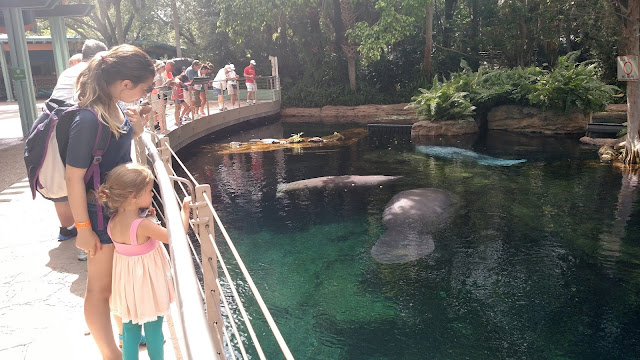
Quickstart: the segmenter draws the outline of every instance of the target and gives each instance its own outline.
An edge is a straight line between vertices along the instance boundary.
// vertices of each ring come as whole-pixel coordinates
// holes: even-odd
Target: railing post
[[[170,175],[174,174],[172,167],[171,153],[169,149],[170,147],[170,140],[166,137],[160,138],[160,146],[158,147],[158,151],[167,172]]]
[[[201,255],[203,271],[205,300],[207,312],[208,322],[214,336],[214,341],[217,349],[223,349],[222,338],[223,340],[223,323],[220,310],[220,295],[216,281],[218,277],[218,262],[215,250],[212,243],[210,242],[209,233],[214,237],[214,219],[213,214],[205,199],[211,199],[211,190],[208,184],[196,185],[194,197],[195,202],[194,209],[194,220],[192,222],[201,242]],[[225,354],[220,354],[223,359]]]
[[[134,160],[139,164],[144,165],[148,165],[148,160],[146,154],[146,150],[143,140],[142,142],[142,137],[137,137],[133,142],[133,143],[135,154],[136,159]]]

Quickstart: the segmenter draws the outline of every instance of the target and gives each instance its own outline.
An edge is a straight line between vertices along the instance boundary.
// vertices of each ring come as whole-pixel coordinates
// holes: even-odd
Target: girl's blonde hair
[[[109,91],[109,87],[117,81],[129,80],[136,86],[146,81],[153,79],[155,74],[154,61],[143,51],[137,47],[130,45],[125,44],[116,46],[105,52],[98,53],[88,62],[88,66],[80,73],[76,81],[76,89],[79,101],[77,105],[91,107],[96,111],[100,121],[109,127],[117,139],[121,132],[119,123],[110,119],[109,115],[120,111],[117,106]]]
[[[114,215],[131,196],[136,196],[142,194],[146,189],[148,185],[154,181],[154,177],[152,172],[147,166],[134,163],[126,163],[113,168],[107,175],[105,184],[101,185],[98,192],[98,198],[101,203],[108,206],[110,210],[110,215]]]

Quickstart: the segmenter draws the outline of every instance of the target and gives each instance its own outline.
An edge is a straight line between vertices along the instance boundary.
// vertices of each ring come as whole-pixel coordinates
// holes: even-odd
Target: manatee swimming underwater
[[[369,175],[368,176],[350,175],[345,175],[341,176],[327,176],[302,180],[278,185],[277,190],[277,194],[278,194],[290,191],[305,190],[319,188],[327,189],[336,188],[343,188],[355,186],[371,186],[378,185],[392,181],[399,178],[399,176]]]
[[[456,201],[453,195],[444,190],[432,188],[421,188],[404,191],[397,194],[388,202],[382,216],[382,221],[387,230],[381,236],[371,250],[371,254],[375,260],[381,263],[402,263],[412,261],[430,254],[436,248],[430,233],[444,225],[449,221],[456,207]]]
[[[455,147],[435,146],[416,146],[416,151],[432,156],[458,160],[474,161],[482,165],[495,166],[510,166],[516,164],[525,162],[526,159],[513,160],[501,159],[477,153],[473,151]]]

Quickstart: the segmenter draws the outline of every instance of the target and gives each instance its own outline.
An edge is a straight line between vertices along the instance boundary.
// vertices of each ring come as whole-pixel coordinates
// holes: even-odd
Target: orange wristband
[[[89,228],[91,227],[91,223],[90,220],[88,220],[84,222],[75,222],[75,225],[76,229],[80,229]]]

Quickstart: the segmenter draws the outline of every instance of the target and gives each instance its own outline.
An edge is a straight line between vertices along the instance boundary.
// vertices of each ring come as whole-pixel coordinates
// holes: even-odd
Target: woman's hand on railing
[[[97,252],[101,250],[102,246],[99,238],[95,232],[90,228],[84,229],[78,229],[76,240],[76,247],[85,251],[91,257],[95,256]]]

